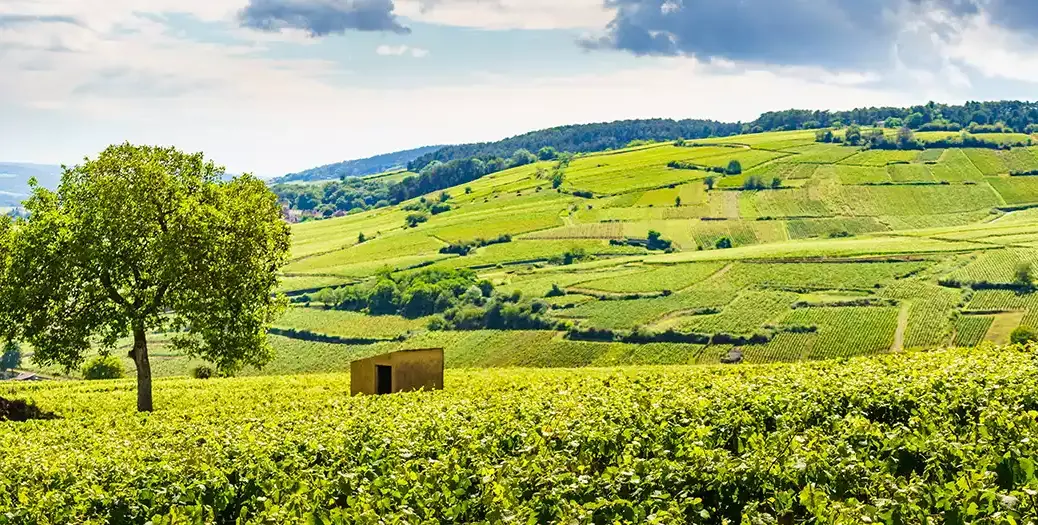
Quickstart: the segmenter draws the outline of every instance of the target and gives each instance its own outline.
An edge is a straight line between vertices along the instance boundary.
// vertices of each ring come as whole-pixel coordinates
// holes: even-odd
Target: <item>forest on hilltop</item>
[[[726,123],[709,120],[673,120],[667,119],[629,120],[606,123],[564,126],[536,131],[494,142],[441,147],[416,158],[407,164],[412,174],[404,177],[363,179],[346,176],[340,181],[318,186],[278,185],[273,187],[283,203],[292,208],[320,217],[394,205],[414,197],[472,181],[489,174],[541,160],[556,160],[564,153],[590,153],[617,149],[644,142],[658,142],[685,139],[696,140],[766,132],[837,127],[847,125],[905,127],[921,131],[957,131],[969,129],[973,133],[1034,132],[1038,127],[1038,102],[1000,101],[996,102],[969,102],[963,105],[950,105],[934,103],[903,108],[885,107],[862,108],[845,111],[786,110],[765,113],[751,123]]]

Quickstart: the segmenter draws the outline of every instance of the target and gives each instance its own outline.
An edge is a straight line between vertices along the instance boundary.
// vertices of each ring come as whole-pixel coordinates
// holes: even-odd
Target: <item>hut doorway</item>
[[[389,394],[393,392],[392,379],[392,367],[387,365],[376,365],[376,371],[377,393],[380,394]]]

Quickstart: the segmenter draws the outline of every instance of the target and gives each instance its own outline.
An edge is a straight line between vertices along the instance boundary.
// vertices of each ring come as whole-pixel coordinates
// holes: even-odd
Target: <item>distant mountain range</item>
[[[0,207],[9,207],[18,206],[29,194],[28,180],[34,176],[43,187],[54,188],[60,183],[61,167],[57,165],[51,165],[23,163],[0,162]]]
[[[273,179],[271,183],[305,182],[335,180],[343,178],[365,176],[403,168],[416,159],[440,149],[444,146],[427,146],[419,148],[379,155],[363,159],[351,160],[310,169],[301,172],[289,174]]]

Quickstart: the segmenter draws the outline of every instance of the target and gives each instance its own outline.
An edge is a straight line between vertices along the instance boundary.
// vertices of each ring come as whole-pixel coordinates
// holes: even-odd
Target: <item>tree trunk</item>
[[[137,407],[139,412],[149,412],[153,411],[152,389],[152,379],[147,345],[146,334],[144,328],[136,325],[133,329],[134,340],[133,355],[137,372]]]

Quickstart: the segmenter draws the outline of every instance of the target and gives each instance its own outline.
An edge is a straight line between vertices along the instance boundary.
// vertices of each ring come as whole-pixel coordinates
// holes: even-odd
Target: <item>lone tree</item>
[[[1034,284],[1034,270],[1033,265],[1029,262],[1020,262],[1016,268],[1014,274],[1015,283],[1020,286],[1026,288],[1031,288]]]
[[[222,371],[232,372],[246,364],[261,366],[272,356],[265,330],[285,306],[285,299],[274,293],[289,249],[289,228],[282,218],[276,196],[259,180],[248,174],[224,181],[224,169],[204,159],[203,154],[186,154],[175,149],[124,144],[108,148],[96,158],[64,170],[60,187],[54,193],[31,182],[32,194],[25,204],[30,217],[0,228],[0,241],[10,245],[0,265],[0,311],[0,329],[33,345],[35,362],[77,368],[94,343],[107,355],[122,336],[133,335],[131,357],[136,365],[138,411],[152,411],[152,381],[146,334],[157,331],[171,333],[172,344],[191,355],[211,362]]]
[[[737,175],[742,173],[742,168],[741,163],[737,160],[732,159],[729,163],[725,171],[729,175]]]

